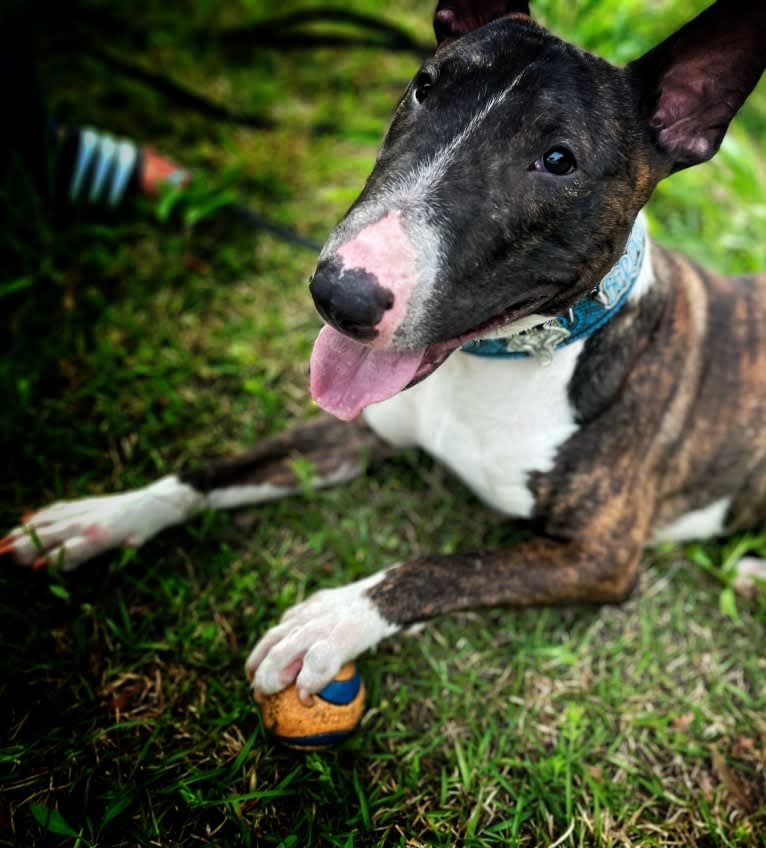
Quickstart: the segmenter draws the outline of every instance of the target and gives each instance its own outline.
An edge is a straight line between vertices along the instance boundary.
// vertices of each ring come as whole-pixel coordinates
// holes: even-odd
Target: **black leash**
[[[285,225],[274,222],[242,204],[236,203],[230,203],[221,208],[229,211],[254,229],[266,232],[287,243],[300,247],[318,254],[322,246],[318,243],[301,235]]]
[[[225,45],[231,45],[268,48],[295,49],[324,46],[343,47],[361,47],[384,48],[390,51],[411,52],[423,57],[434,51],[431,45],[421,43],[397,25],[370,15],[339,7],[325,7],[314,9],[307,9],[248,25],[219,31],[211,36],[209,32],[200,36],[203,40],[218,39]],[[289,31],[307,25],[329,23],[351,24],[369,32],[364,36]]]

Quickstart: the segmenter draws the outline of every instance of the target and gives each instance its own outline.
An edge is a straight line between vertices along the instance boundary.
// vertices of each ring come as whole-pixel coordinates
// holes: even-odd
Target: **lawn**
[[[105,556],[68,575],[55,568],[31,573],[2,560],[0,574],[0,845],[157,846],[212,844],[226,846],[766,846],[766,601],[735,601],[730,585],[732,563],[744,549],[766,555],[766,533],[711,543],[651,550],[637,595],[619,607],[484,612],[458,615],[389,642],[360,662],[370,697],[359,731],[338,750],[304,755],[276,748],[264,731],[244,678],[243,662],[253,642],[290,605],[320,586],[338,585],[426,551],[449,552],[510,543],[518,531],[480,505],[446,471],[413,452],[344,487],[239,513],[206,515],[135,550]],[[398,94],[419,63],[409,41],[430,44],[430,3],[355,0],[346,7],[395,23],[407,36],[401,47],[340,43],[372,32],[358,24],[314,22],[270,32],[248,26],[299,9],[323,7],[313,0],[114,4],[81,0],[73,11],[40,20],[40,75],[56,118],[144,140],[193,168],[196,178],[185,195],[132,202],[119,209],[48,209],[18,176],[4,191],[0,276],[0,530],[10,529],[24,510],[56,500],[130,488],[205,457],[238,450],[314,412],[307,391],[307,361],[319,324],[305,285],[316,255],[220,210],[230,198],[320,244],[363,185]],[[736,122],[717,160],[662,184],[648,211],[654,237],[728,273],[766,267],[765,83],[761,84]],[[538,0],[537,15],[555,31],[617,62],[628,62],[706,4],[705,0]],[[143,83],[125,62],[262,120],[239,123],[199,112]],[[324,46],[275,42],[287,33],[332,36]]]

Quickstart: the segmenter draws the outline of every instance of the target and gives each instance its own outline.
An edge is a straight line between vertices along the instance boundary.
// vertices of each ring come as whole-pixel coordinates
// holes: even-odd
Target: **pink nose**
[[[416,283],[416,253],[402,226],[400,211],[396,210],[387,213],[382,219],[363,228],[336,250],[332,259],[338,258],[339,265],[335,283],[328,281],[324,284],[329,287],[337,286],[347,291],[340,298],[348,309],[353,301],[358,300],[350,310],[354,317],[367,329],[374,329],[374,334],[365,339],[378,347],[389,344],[396,330],[404,319],[409,299]],[[339,300],[330,296],[325,302]],[[344,330],[336,324],[337,329]]]

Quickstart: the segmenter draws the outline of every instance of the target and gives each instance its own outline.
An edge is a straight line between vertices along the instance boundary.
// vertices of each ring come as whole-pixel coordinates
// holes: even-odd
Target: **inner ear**
[[[642,110],[660,149],[669,158],[671,171],[676,171],[710,159],[719,148],[730,122],[757,82],[766,64],[766,4],[729,0],[720,0],[658,46],[629,66],[641,96]]]
[[[439,0],[434,17],[434,29],[438,44],[464,35],[496,19],[513,13],[529,15],[529,0]]]

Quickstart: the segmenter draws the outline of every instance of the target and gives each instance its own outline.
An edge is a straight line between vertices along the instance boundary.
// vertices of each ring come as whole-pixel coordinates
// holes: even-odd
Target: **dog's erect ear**
[[[491,21],[508,14],[515,13],[529,15],[529,0],[439,0],[434,17],[434,29],[438,43],[459,37]]]
[[[669,157],[672,172],[709,160],[719,148],[730,122],[756,84],[766,65],[766,4],[761,0],[719,0],[665,41],[628,67],[639,88],[643,109],[661,151]]]

